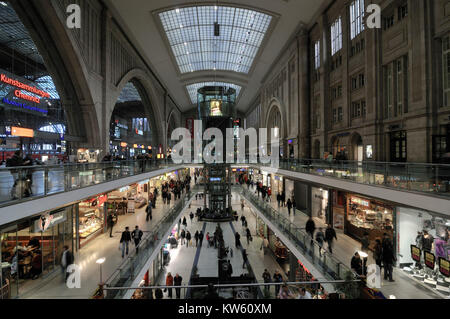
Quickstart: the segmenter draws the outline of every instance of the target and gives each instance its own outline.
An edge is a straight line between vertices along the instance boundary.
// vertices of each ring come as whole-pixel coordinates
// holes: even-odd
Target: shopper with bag
[[[186,233],[186,247],[189,247],[189,245],[191,242],[191,234],[188,230]]]

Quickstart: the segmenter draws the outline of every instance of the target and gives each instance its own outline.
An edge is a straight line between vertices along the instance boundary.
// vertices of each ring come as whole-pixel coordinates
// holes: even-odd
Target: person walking
[[[243,248],[242,253],[243,260],[243,264],[242,268],[246,268],[245,267],[248,261],[248,255],[245,248],[244,250]]]
[[[228,278],[231,278],[232,276],[233,270],[230,260],[228,260],[228,265],[227,274]]]
[[[191,242],[191,234],[188,230],[186,233],[186,247],[189,247],[189,245]]]
[[[190,216],[189,214],[191,224],[192,224],[194,217],[194,216],[193,212],[190,212]]]
[[[196,244],[196,247],[198,247],[199,235],[199,234],[198,230],[197,230],[194,235],[195,240]]]
[[[166,277],[166,286],[173,286],[174,282],[174,279],[170,272],[169,271]],[[171,298],[172,298],[172,288],[167,288],[168,293],[168,297]]]
[[[325,232],[325,238],[328,244],[328,248],[330,252],[331,254],[332,252],[332,248],[334,239],[338,240],[337,239],[337,236],[335,231],[331,224],[328,224],[328,226]]]
[[[278,283],[284,282],[282,276],[278,270],[276,270],[273,276],[273,282]],[[280,285],[275,285],[275,295],[278,296],[280,289]]]
[[[290,217],[292,207],[292,203],[290,199],[290,197],[287,202],[288,214]]]
[[[187,221],[185,216],[184,215],[182,224],[186,227],[187,227]]]
[[[182,278],[177,272],[176,275],[174,278],[174,286],[181,286],[182,282]],[[179,299],[180,299],[181,292],[181,288],[175,288],[176,292],[176,298]]]
[[[244,215],[242,215],[240,219],[241,219],[242,225],[243,226],[245,226],[245,223],[246,219]]]
[[[171,197],[171,193],[169,190],[167,193],[167,205],[170,206]]]
[[[69,276],[69,274],[67,271],[67,267],[72,264],[73,264],[74,259],[73,255],[70,251],[68,246],[66,245],[65,244],[61,259],[61,265],[63,276],[66,283]]]
[[[395,256],[394,255],[394,251],[392,242],[389,238],[385,238],[383,241],[382,248],[382,252],[384,268],[384,280],[388,280],[388,277],[390,282],[394,282],[396,280],[393,280],[392,275],[393,269],[393,265],[396,260]]]
[[[153,204],[149,203],[146,208],[146,221],[149,222],[147,221],[152,220],[152,205]]]
[[[110,238],[114,236],[112,234],[113,228],[115,223],[113,213],[109,215],[108,214],[107,223],[110,230]]]
[[[292,204],[293,210],[293,214],[295,217],[296,207],[296,202],[294,198],[293,199]]]
[[[241,247],[240,236],[241,235],[237,232],[236,231],[235,238],[235,244],[236,248],[237,248]]]
[[[183,245],[185,240],[186,234],[185,230],[183,228],[180,235],[181,239],[181,245]]]
[[[316,229],[314,221],[311,216],[310,216],[307,222],[306,223],[305,229],[308,234],[309,234],[311,238],[311,242],[313,240],[314,236],[315,229]]]
[[[369,251],[369,247],[370,243],[369,236],[368,232],[364,232],[363,237],[361,240],[361,251],[368,253]]]
[[[135,231],[134,229],[132,233],[131,232],[131,236],[134,241],[136,249],[136,255],[138,252],[138,246],[142,238],[143,234],[143,233],[139,228],[138,226],[135,226]]]
[[[265,269],[262,275],[265,284],[266,283],[270,283],[271,281],[271,276],[267,269]],[[270,292],[270,287],[269,285],[265,285],[264,287],[265,295],[268,295]]]
[[[281,196],[278,192],[276,197],[277,197],[278,208],[279,207],[280,207],[281,200]]]
[[[131,240],[131,234],[129,230],[129,226],[125,227],[125,231],[122,232],[121,239],[120,239],[122,254],[122,258],[124,258],[125,251],[126,249],[126,253],[128,256],[129,247],[129,243]]]
[[[375,241],[375,245],[374,249],[373,258],[375,261],[376,265],[378,265],[381,271],[383,255],[382,251],[382,247],[381,240],[377,238]]]
[[[325,234],[323,232],[322,228],[319,228],[318,233],[317,231],[316,236],[315,238],[318,243],[319,247],[319,254],[320,258],[322,256],[321,252],[322,252],[323,243],[325,239]]]
[[[267,238],[265,237],[264,236],[262,242],[261,246],[261,250],[262,248],[263,250],[264,255],[266,255],[268,250],[269,244],[269,242]]]
[[[202,244],[204,236],[202,229],[199,234],[199,237],[200,246],[201,248]]]
[[[252,242],[252,238],[251,233],[248,227],[246,229],[247,245],[251,244],[250,243],[251,240]]]

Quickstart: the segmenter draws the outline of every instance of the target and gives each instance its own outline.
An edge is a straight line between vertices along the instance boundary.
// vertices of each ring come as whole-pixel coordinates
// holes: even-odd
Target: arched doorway
[[[110,154],[117,158],[131,158],[147,154],[152,158],[152,138],[153,126],[152,116],[149,111],[149,108],[145,106],[146,96],[138,80],[133,79],[124,86],[116,102],[111,116],[110,127]]]
[[[315,159],[319,159],[321,158],[320,149],[320,142],[319,140],[315,140],[313,150],[313,158]]]
[[[364,157],[364,151],[362,138],[358,133],[354,133],[351,139],[352,155],[352,159],[359,162],[363,161]]]
[[[274,128],[274,138],[279,138],[279,155],[281,159],[287,154],[284,154],[284,134],[282,118],[280,110],[277,105],[273,105],[270,110],[268,114],[267,127],[268,130],[267,151],[270,155],[271,150],[272,130]]]

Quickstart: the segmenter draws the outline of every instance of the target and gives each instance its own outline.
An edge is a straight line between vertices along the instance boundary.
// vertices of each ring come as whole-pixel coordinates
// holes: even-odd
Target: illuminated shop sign
[[[4,104],[8,104],[9,105],[14,106],[28,110],[34,111],[46,114],[48,113],[48,110],[42,109],[37,107],[33,107],[29,105],[11,100],[10,100],[7,98],[3,98],[2,101]]]
[[[424,252],[425,265],[429,268],[433,270],[434,270],[435,266],[435,255],[427,251]]]
[[[439,270],[441,274],[447,277],[450,277],[450,264],[449,260],[447,260],[441,257],[439,257]]]
[[[6,75],[2,73],[0,75],[0,81],[9,85],[14,86],[20,89],[22,89],[40,96],[43,98],[50,98],[50,94],[39,89],[35,87],[10,78]]]
[[[369,201],[361,199],[356,197],[352,197],[351,200],[352,203],[367,207],[369,207]]]
[[[38,88],[38,87],[35,83],[24,78],[19,77],[4,70],[0,70],[0,93],[2,94],[0,97],[0,105],[7,107],[11,107],[20,109],[26,112],[32,111],[44,115],[48,114],[47,108],[49,104],[48,99],[51,99],[50,94]]]
[[[11,134],[12,136],[25,137],[34,137],[34,131],[31,129],[16,127],[11,127]]]
[[[421,249],[414,245],[411,245],[411,258],[416,261],[419,262],[420,262],[421,256]]]

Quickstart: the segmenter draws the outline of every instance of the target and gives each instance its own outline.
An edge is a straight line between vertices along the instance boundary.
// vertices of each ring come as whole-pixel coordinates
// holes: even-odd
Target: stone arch
[[[267,138],[268,151],[270,151],[271,131],[272,128],[277,127],[279,128],[279,134],[278,134],[280,145],[280,151],[283,150],[283,157],[287,156],[285,149],[285,141],[284,141],[287,136],[287,127],[286,123],[287,123],[285,115],[285,109],[282,104],[278,99],[274,98],[270,102],[266,116],[265,123],[265,127],[268,129]]]
[[[132,82],[138,91],[142,100],[146,113],[149,117],[152,129],[154,134],[152,137],[152,142],[155,146],[163,143],[163,131],[164,133],[163,123],[162,106],[161,108],[160,98],[151,81],[148,74],[141,69],[135,68],[124,75],[116,86],[116,90],[111,95],[111,100],[108,101],[108,119],[110,119],[116,102],[125,86],[128,82]]]
[[[352,160],[357,160],[362,161],[364,156],[363,151],[363,140],[361,136],[358,132],[354,132],[351,137],[350,140],[350,149],[351,147],[350,158]]]
[[[12,1],[10,3],[26,29],[37,48],[54,83],[59,95],[64,109],[67,122],[68,135],[82,138],[75,144],[79,146],[100,147],[102,143],[101,139],[99,122],[93,95],[89,84],[88,69],[72,39],[68,34],[66,26],[60,20],[50,1],[46,1],[37,3],[33,1]]]

